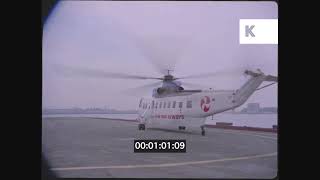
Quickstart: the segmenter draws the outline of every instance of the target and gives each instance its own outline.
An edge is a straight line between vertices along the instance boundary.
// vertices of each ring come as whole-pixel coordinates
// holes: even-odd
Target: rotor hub
[[[170,75],[165,75],[164,77],[164,81],[173,81],[174,79],[174,77],[173,76],[169,74]]]

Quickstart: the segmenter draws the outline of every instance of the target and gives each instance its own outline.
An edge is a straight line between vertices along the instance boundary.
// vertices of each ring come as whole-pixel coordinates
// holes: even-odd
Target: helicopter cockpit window
[[[182,108],[183,106],[183,102],[179,102],[179,108]]]
[[[176,104],[176,101],[173,101],[172,108],[175,108]]]
[[[190,100],[191,101],[187,101],[187,103],[186,107],[188,108],[192,108],[192,101]]]

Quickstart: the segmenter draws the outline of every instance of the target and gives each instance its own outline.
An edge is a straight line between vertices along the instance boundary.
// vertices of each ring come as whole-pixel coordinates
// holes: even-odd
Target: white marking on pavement
[[[238,157],[230,158],[218,159],[212,160],[194,161],[175,163],[153,164],[137,165],[128,165],[108,166],[100,166],[80,167],[75,167],[55,168],[51,168],[51,170],[58,171],[78,170],[82,170],[99,169],[120,169],[139,168],[151,168],[168,167],[181,166],[185,165],[204,164],[220,162],[235,161],[241,160],[245,160],[259,158],[276,156],[277,155],[277,151],[273,153],[264,154],[249,156]]]

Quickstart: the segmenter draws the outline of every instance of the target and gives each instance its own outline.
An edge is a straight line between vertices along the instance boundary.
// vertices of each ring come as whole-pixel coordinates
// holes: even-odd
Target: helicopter
[[[198,89],[192,90],[185,90],[177,80],[182,78],[177,78],[169,73],[162,78],[158,78],[163,81],[163,85],[153,90],[152,98],[141,98],[139,104],[138,119],[139,123],[138,128],[140,130],[145,130],[146,125],[153,126],[174,126],[181,130],[185,130],[187,126],[197,126],[201,128],[201,135],[205,137],[205,122],[207,117],[230,110],[234,109],[245,103],[252,94],[256,91],[272,85],[278,81],[277,76],[265,75],[259,68],[256,71],[246,70],[242,73],[251,77],[239,89],[233,90],[202,90]],[[260,88],[259,86],[265,81],[273,82]]]
[[[207,117],[230,110],[233,110],[245,103],[254,92],[272,85],[278,82],[278,77],[264,74],[260,69],[253,70],[249,66],[237,67],[193,75],[178,77],[174,76],[173,73],[176,62],[181,59],[182,54],[191,43],[184,38],[173,36],[154,36],[146,38],[131,34],[132,41],[153,67],[153,70],[161,74],[160,78],[148,76],[127,74],[122,72],[107,72],[103,70],[75,67],[71,67],[55,64],[55,70],[65,75],[78,76],[97,78],[109,78],[139,80],[154,80],[158,82],[127,90],[126,93],[133,94],[129,91],[135,91],[140,92],[146,89],[153,88],[149,96],[140,98],[138,106],[138,115],[136,119],[139,123],[138,130],[144,130],[148,127],[152,127],[168,129],[175,128],[179,130],[186,130],[187,127],[196,127],[201,129],[201,135],[205,137],[205,122]],[[185,86],[201,87],[198,84],[188,83],[183,80],[188,79],[216,77],[222,75],[231,75],[230,74],[238,76],[242,75],[251,77],[239,88],[230,90],[204,89],[185,89]],[[260,88],[259,86],[265,81],[271,83]]]
[[[258,90],[268,87],[278,82],[278,77],[264,74],[260,69],[254,70],[245,69],[242,73],[245,75],[250,77],[240,88],[232,90],[198,89],[185,89],[182,85],[181,79],[199,78],[213,76],[217,76],[217,72],[206,73],[182,77],[176,77],[171,74],[172,70],[167,69],[167,73],[162,77],[156,77],[132,75],[121,73],[112,73],[94,69],[80,68],[61,66],[59,64],[57,69],[61,72],[73,75],[83,75],[87,77],[101,78],[117,78],[124,79],[157,80],[158,82],[140,87],[140,88],[150,86],[155,87],[152,91],[152,96],[140,98],[138,109],[138,116],[136,120],[139,122],[138,126],[138,130],[144,130],[148,127],[153,127],[170,128],[174,127],[180,130],[184,130],[188,127],[200,127],[202,136],[205,136],[205,122],[207,117],[230,110],[232,110],[244,104],[252,94]],[[258,87],[266,81],[271,83],[262,87]]]

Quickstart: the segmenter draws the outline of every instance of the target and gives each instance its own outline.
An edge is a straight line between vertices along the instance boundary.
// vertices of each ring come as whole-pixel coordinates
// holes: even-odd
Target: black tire
[[[201,134],[203,136],[205,136],[205,131],[202,131]]]
[[[143,129],[142,125],[144,124],[139,124],[138,126],[138,130],[143,130]]]

